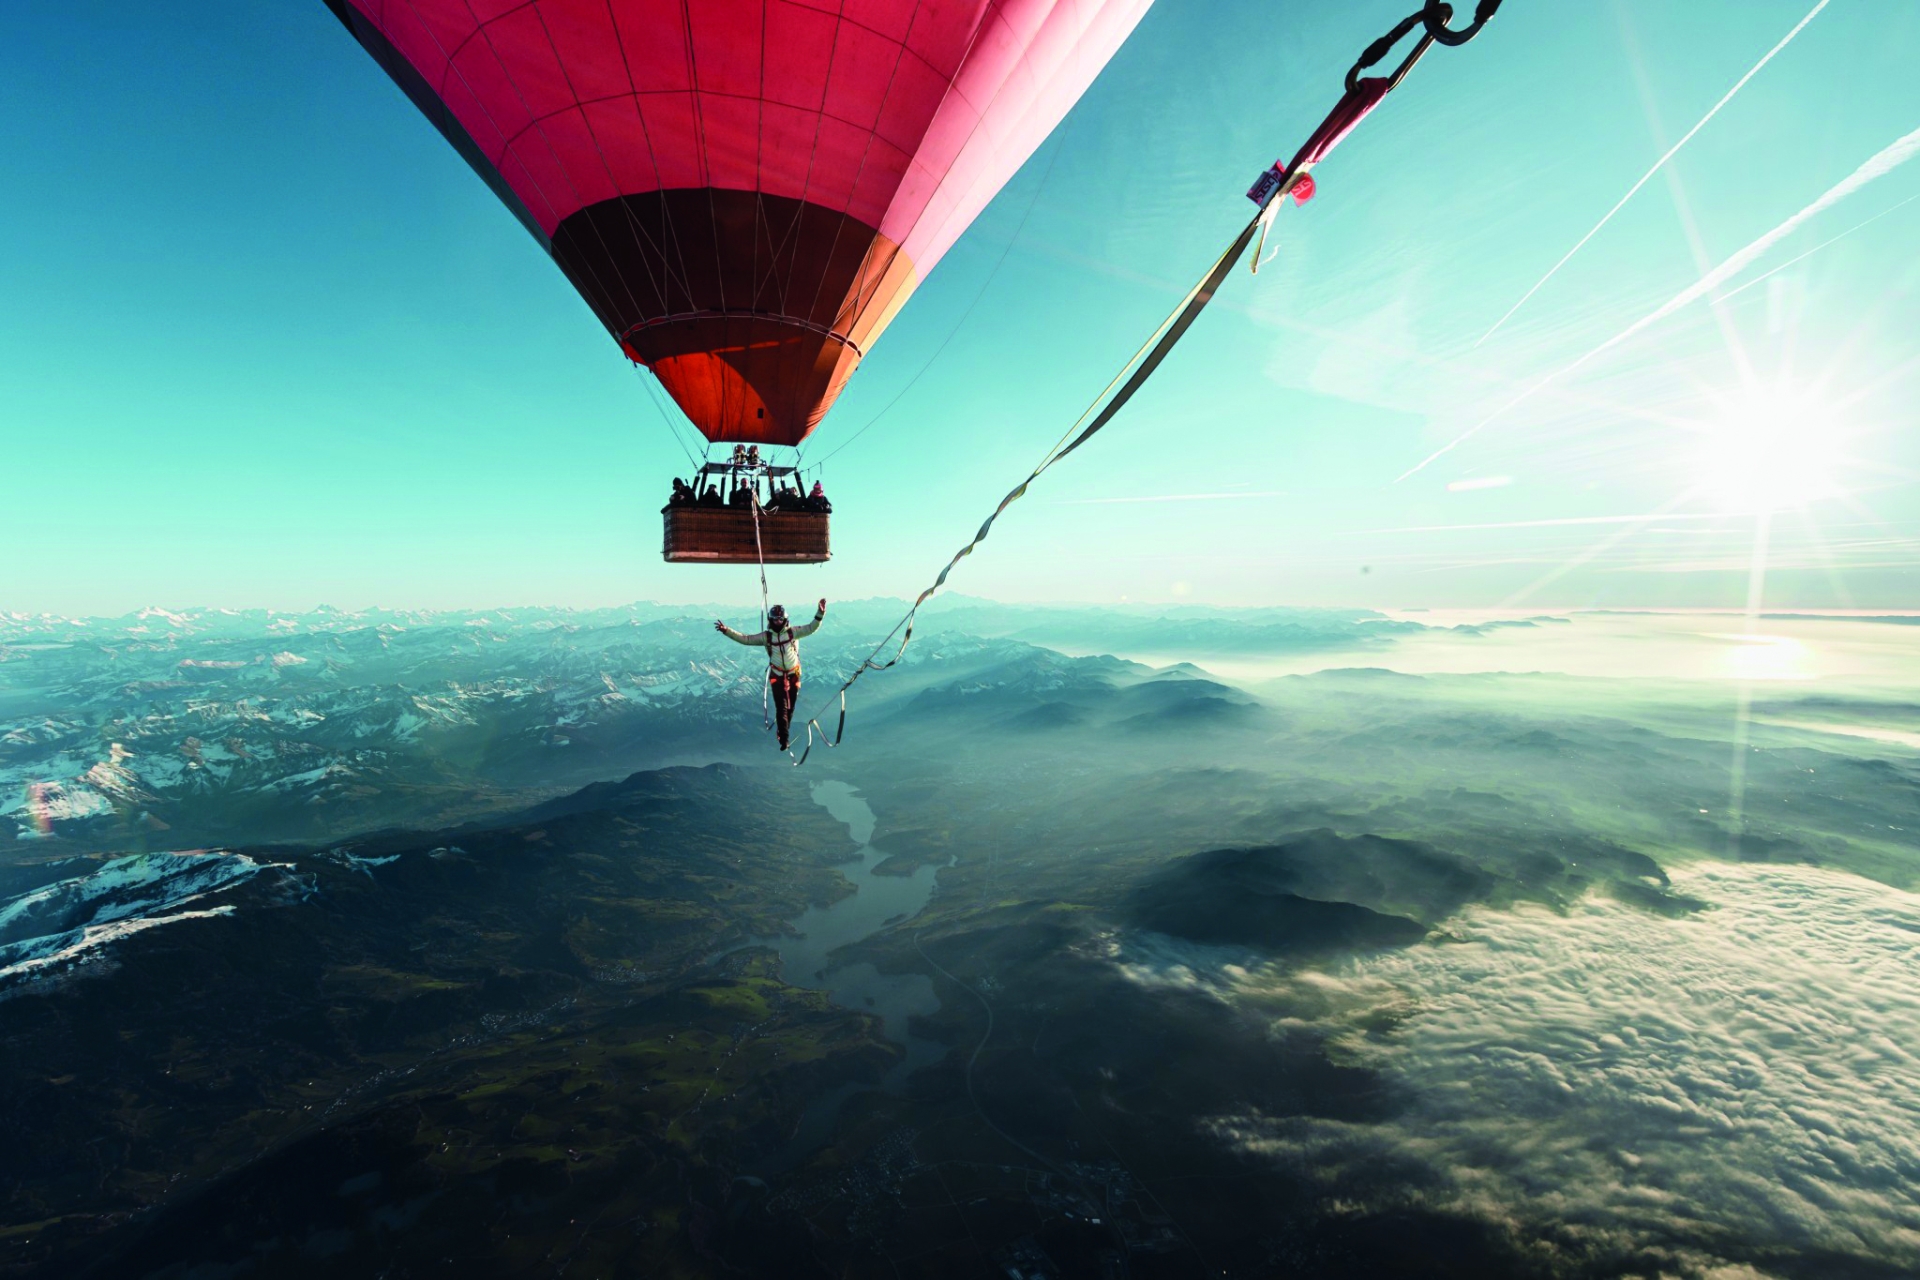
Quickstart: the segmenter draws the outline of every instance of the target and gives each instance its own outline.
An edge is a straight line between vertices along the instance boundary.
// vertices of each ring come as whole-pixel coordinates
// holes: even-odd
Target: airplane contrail
[[[1920,193],[1916,193],[1856,224],[1733,289],[1722,295],[1722,300],[1738,295],[1785,269],[1792,266],[1920,198]]]
[[[1654,162],[1650,167],[1587,233],[1583,236],[1476,341],[1475,347],[1481,345],[1499,329],[1611,220],[1632,197],[1667,164],[1680,149],[1694,136],[1770,61],[1779,53],[1826,7],[1830,0],[1819,0],[1809,12],[1720,98],[1695,125]]]
[[[1461,434],[1397,477],[1395,483],[1406,480],[1472,437],[1542,389],[1718,287],[1809,220],[1920,153],[1920,129],[1914,129],[1881,150],[1807,206],[1732,255],[1674,298],[1575,360],[1539,378]]]

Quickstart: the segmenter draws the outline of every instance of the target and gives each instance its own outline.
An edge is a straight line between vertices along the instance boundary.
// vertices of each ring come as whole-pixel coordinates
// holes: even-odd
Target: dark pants
[[[779,744],[784,750],[789,744],[791,720],[801,681],[800,672],[785,672],[770,668],[768,675],[770,690],[775,711]]]

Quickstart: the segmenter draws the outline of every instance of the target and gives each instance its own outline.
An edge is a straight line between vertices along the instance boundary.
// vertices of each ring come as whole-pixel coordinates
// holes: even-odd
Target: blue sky
[[[1897,0],[1832,0],[1578,254],[1490,337],[1479,339],[1610,207],[1813,7],[1813,0],[1575,5],[1511,0],[1482,40],[1434,55],[1319,171],[1320,195],[1279,218],[1279,257],[1255,278],[1242,271],[1162,372],[1099,441],[1047,476],[955,578],[958,590],[1008,599],[1416,606],[1738,605],[1750,598],[1758,529],[1768,606],[1920,608],[1920,366],[1920,169],[1897,144],[1920,126],[1920,8]],[[0,66],[8,177],[0,187],[0,428],[10,483],[0,551],[0,609],[112,614],[144,604],[422,606],[748,599],[753,571],[662,565],[657,506],[682,457],[641,382],[545,256],[316,1],[175,6],[29,0],[13,8]],[[1410,2],[1319,5],[1161,0],[1072,115],[945,259],[867,361],[809,452],[823,458],[919,375],[881,422],[826,465],[837,507],[833,564],[778,575],[791,597],[911,595],[926,582],[1240,226],[1253,174],[1298,144],[1332,104],[1352,56]],[[1705,296],[1576,365],[1729,259],[1784,227],[1786,232]],[[1397,477],[1476,426],[1425,470]]]

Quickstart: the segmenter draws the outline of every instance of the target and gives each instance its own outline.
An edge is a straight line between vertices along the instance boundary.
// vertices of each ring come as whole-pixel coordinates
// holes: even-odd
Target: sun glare
[[[1705,433],[1697,455],[1698,487],[1726,512],[1764,512],[1804,506],[1841,493],[1833,475],[1839,458],[1839,425],[1825,407],[1811,399],[1775,388],[1755,391],[1724,405]]]
[[[1713,636],[1729,645],[1724,655],[1720,673],[1725,677],[1745,681],[1770,681],[1811,679],[1808,647],[1797,639],[1785,636],[1747,633],[1734,633]]]

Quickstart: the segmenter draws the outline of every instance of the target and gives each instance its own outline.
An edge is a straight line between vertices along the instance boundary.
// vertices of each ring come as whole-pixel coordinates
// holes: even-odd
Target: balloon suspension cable
[[[671,413],[661,400],[650,371],[629,360],[628,363],[645,389],[647,395],[661,417],[676,445],[688,459],[696,476],[701,469],[702,459],[694,454],[685,441]]]
[[[850,436],[819,459],[814,465],[820,466],[853,444],[883,419],[900,402],[939,359],[977,308],[1021,237],[1050,179],[1065,144],[1065,130],[1054,146],[1046,167],[1015,229],[1004,245],[994,265],[970,301],[941,341],[916,372],[901,387],[890,400]],[[802,457],[810,441],[810,437],[799,446]],[[1071,118],[1065,128],[1071,130]]]
[[[1260,209],[1209,268],[1018,485],[1008,492],[971,538],[951,559],[839,688],[805,724],[809,740],[794,765],[804,764],[817,740],[830,748],[841,745],[846,725],[848,690],[868,671],[886,670],[901,661],[911,641],[918,611],[946,583],[953,570],[988,537],[997,519],[1043,474],[1102,431],[1155,372],[1213,298],[1258,233],[1262,238],[1281,197],[1291,195],[1302,205],[1314,192],[1309,172],[1395,88],[1434,43],[1456,46],[1473,39],[1497,11],[1502,0],[1480,0],[1470,26],[1452,29],[1453,7],[1437,0],[1426,0],[1424,6],[1367,47],[1347,74],[1345,94],[1291,160],[1268,168],[1246,194]],[[1362,77],[1359,73],[1381,60],[1418,26],[1421,30],[1412,50],[1389,77]],[[836,729],[830,736],[817,719],[837,697],[840,707]],[[882,663],[875,660],[900,635],[892,656]]]

